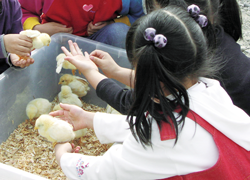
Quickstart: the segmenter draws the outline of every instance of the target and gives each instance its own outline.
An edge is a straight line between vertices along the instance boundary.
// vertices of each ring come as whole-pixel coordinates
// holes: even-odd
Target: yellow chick
[[[61,90],[59,94],[58,95],[59,102],[67,104],[71,104],[76,105],[80,107],[84,106],[83,105],[81,101],[76,94],[72,93],[72,91],[70,87],[66,85],[62,85],[61,88]]]
[[[23,30],[25,31],[21,31],[20,34],[26,35],[31,38],[32,38],[32,43],[33,45],[32,50],[37,49],[39,49],[43,47],[44,46],[49,46],[49,45],[51,41],[51,40],[50,36],[46,33],[40,33],[39,31],[35,30]]]
[[[38,129],[39,136],[40,135],[44,137],[48,139],[47,140],[53,143],[53,147],[59,142],[67,142],[72,140],[75,138],[75,134],[73,130],[73,126],[67,122],[58,118],[52,116],[47,114],[44,114],[40,116],[36,121],[34,129]]]
[[[53,111],[61,110],[62,109],[59,104],[56,104],[53,108],[52,112]]]
[[[111,106],[108,104],[106,108],[106,113],[113,114],[122,114],[119,112]]]
[[[86,79],[76,76],[74,76],[70,74],[66,74],[62,76],[61,76],[58,84],[66,85],[70,86],[70,89],[71,87],[73,93],[77,95],[79,96],[77,97],[81,97],[85,96],[90,89],[89,84]]]
[[[69,62],[64,60],[64,58],[67,56],[63,53],[60,53],[56,58],[57,64],[56,73],[60,74],[58,73],[60,73],[62,68],[66,69],[70,69],[72,70],[72,74],[75,75],[75,72],[77,68],[72,64]]]
[[[31,38],[32,38],[32,42],[33,46],[31,50],[43,48],[41,47],[45,46],[49,46],[49,45],[51,41],[51,37],[46,33],[40,33],[39,31],[35,30],[25,30],[23,31],[22,31],[18,34],[22,34],[27,36]],[[19,56],[21,60],[22,59],[26,59],[29,57],[25,57]]]
[[[50,112],[51,111],[52,103],[50,103],[47,99],[41,98],[37,98],[33,100],[28,103],[26,107],[26,113],[29,119],[31,120],[38,117],[42,114],[46,114]]]

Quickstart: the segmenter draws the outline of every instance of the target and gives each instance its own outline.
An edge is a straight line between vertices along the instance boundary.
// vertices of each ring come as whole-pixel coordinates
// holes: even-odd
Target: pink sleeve
[[[21,5],[21,7],[23,15],[22,19],[22,23],[24,23],[27,18],[32,17],[36,17],[40,19],[40,17],[42,14],[47,12],[50,6],[53,2],[53,0],[19,0],[19,2]]]

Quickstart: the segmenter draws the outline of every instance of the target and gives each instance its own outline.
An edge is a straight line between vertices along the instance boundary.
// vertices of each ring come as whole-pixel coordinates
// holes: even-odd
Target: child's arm
[[[90,58],[103,72],[107,77],[112,78],[128,86],[133,87],[134,77],[134,70],[128,69],[129,68],[124,68],[118,65],[112,58],[108,53],[100,50],[96,50],[91,53],[90,54]]]

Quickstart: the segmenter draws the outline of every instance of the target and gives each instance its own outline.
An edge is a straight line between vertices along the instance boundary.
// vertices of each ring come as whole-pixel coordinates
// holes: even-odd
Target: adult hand
[[[119,71],[121,67],[118,65],[108,53],[100,50],[96,50],[92,52],[91,52],[89,57],[103,72],[107,77],[112,78],[115,73],[115,72]]]
[[[20,57],[15,54],[10,54],[10,59],[13,65],[16,66],[23,68],[28,66],[34,63],[34,59],[33,58],[29,58],[25,60],[26,59],[20,59]]]
[[[86,51],[84,56],[81,50],[78,46],[77,43],[73,43],[70,39],[68,42],[69,43],[69,47],[71,52],[70,52],[64,47],[62,47],[62,49],[65,54],[66,55],[65,60],[67,60],[75,66],[76,66],[77,69],[84,74],[89,72],[93,70],[99,72],[98,68],[95,63],[94,63],[89,59],[89,55]]]
[[[88,25],[87,29],[87,33],[89,37],[90,36],[92,35],[107,25],[112,24],[110,23],[114,23],[114,21],[112,20],[110,21],[106,21],[100,22],[93,24],[92,20]]]
[[[16,54],[22,56],[30,56],[31,49],[33,45],[32,44],[32,39],[26,36],[27,35],[15,34],[6,34],[8,35],[4,35],[3,39],[4,41],[6,51],[10,53]]]
[[[68,27],[67,29],[66,25],[63,25],[59,23],[53,22],[47,22],[49,23],[39,24],[33,27],[33,30],[37,30],[42,33],[46,33],[50,35],[51,37],[53,34],[60,33],[67,33],[71,34],[73,33],[73,29],[72,27]]]
[[[64,104],[60,103],[60,107],[63,109],[49,113],[52,116],[59,116],[60,118],[61,119],[66,121],[72,125],[74,131],[81,129],[88,128],[93,128],[93,121],[94,113],[89,112],[85,111],[81,108],[75,105]]]

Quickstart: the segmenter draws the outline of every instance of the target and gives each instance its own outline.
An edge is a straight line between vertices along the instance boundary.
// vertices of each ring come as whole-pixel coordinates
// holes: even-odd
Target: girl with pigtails
[[[66,176],[70,179],[116,179],[120,180],[137,179],[149,180],[158,179],[186,179],[219,180],[223,179],[227,180],[244,179],[250,177],[250,139],[250,117],[242,110],[233,104],[230,98],[217,80],[210,79],[204,77],[211,76],[218,69],[207,44],[207,40],[202,31],[202,27],[210,23],[207,17],[199,13],[199,7],[194,5],[183,8],[176,6],[170,5],[165,8],[154,11],[136,21],[128,32],[126,40],[126,48],[129,60],[134,68],[134,76],[132,104],[127,116],[112,114],[88,112],[74,105],[60,104],[62,110],[51,112],[51,116],[58,116],[72,124],[75,130],[86,128],[92,128],[101,143],[115,143],[103,156],[94,157],[82,154],[72,153],[72,146],[68,143],[55,145],[56,158]],[[92,60],[93,54],[83,54],[77,44],[69,41],[70,53],[65,47],[61,48],[67,56],[65,59],[74,64],[88,80],[94,88],[107,77],[99,72],[97,66]],[[111,58],[106,54],[102,54],[102,59]]]
[[[203,32],[205,35],[210,48],[215,52],[214,60],[222,67],[221,71],[216,74],[215,78],[220,81],[221,86],[225,89],[231,98],[234,104],[244,110],[250,116],[250,108],[249,104],[250,98],[250,85],[249,81],[250,77],[250,59],[244,54],[242,52],[239,45],[236,41],[242,37],[242,30],[241,15],[237,1],[238,0],[144,0],[144,12],[149,13],[156,9],[163,8],[169,5],[176,5],[182,7],[186,7],[189,5],[195,4],[199,7],[201,15],[205,15],[208,19],[208,25],[202,28]],[[127,114],[131,104],[132,90],[124,89],[111,80],[115,79],[129,86],[131,86],[130,80],[131,70],[120,67],[111,59],[102,60],[102,56],[99,56],[99,51],[91,53],[96,57],[92,58],[92,59],[110,79],[106,79],[100,82],[96,88],[97,95],[117,110],[123,114]]]

